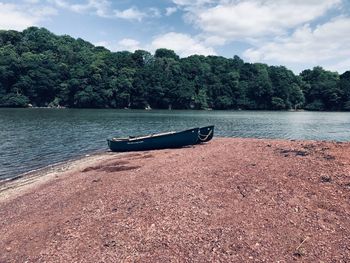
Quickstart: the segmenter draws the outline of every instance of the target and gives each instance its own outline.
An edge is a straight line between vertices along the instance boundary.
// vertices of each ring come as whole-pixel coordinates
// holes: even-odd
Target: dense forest
[[[97,47],[81,39],[75,39],[67,35],[58,36],[43,28],[31,27],[22,32],[12,31],[0,31],[0,107],[26,107],[30,106],[45,107],[110,108],[206,109],[267,109],[275,110],[296,109],[319,110],[350,110],[350,70],[340,75],[335,72],[327,71],[320,67],[304,70],[300,75],[296,75],[290,70],[282,66],[270,66],[259,63],[246,63],[236,55],[232,58],[195,55],[181,59],[173,50],[159,49],[153,54],[143,50],[133,52],[112,52],[102,47]]]

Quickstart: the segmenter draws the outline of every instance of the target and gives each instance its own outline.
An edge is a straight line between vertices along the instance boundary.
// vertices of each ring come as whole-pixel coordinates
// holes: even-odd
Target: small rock
[[[321,182],[326,183],[328,183],[332,181],[331,177],[329,176],[322,176],[321,178]]]
[[[91,181],[94,183],[102,181],[101,180],[101,178],[98,178]]]

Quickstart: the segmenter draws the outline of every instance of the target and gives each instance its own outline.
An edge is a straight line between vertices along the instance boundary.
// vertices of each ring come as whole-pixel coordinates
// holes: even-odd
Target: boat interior
[[[175,131],[171,131],[171,132],[160,133],[148,135],[132,136],[127,137],[123,138],[112,138],[112,141],[134,141],[142,139],[144,139],[148,138],[161,136],[171,134],[176,133]]]

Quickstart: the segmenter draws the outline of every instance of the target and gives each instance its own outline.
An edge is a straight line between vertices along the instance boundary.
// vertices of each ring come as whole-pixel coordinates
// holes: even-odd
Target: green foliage
[[[0,30],[0,107],[25,107],[29,104],[36,106],[90,108],[138,108],[183,109],[246,109],[279,110],[304,108],[311,110],[350,110],[350,70],[341,75],[316,67],[311,70],[305,70],[298,76],[283,66],[270,66],[258,63],[254,64],[246,63],[237,56],[229,59],[218,56],[205,56],[197,55],[181,58],[172,50],[163,48],[156,50],[154,55],[144,50],[138,50],[133,53],[125,51],[121,52],[112,52],[103,47],[97,47],[81,39],[75,39],[69,36],[56,36],[44,28],[30,27],[22,32]]]
[[[208,97],[206,91],[204,89],[200,89],[198,93],[197,95],[196,93],[194,100],[195,108],[198,109],[208,109]]]
[[[317,99],[313,101],[305,106],[305,109],[313,111],[321,111],[325,110],[325,106],[323,102],[321,100]]]
[[[350,111],[350,100],[346,102],[345,101],[344,110],[349,111]]]
[[[341,104],[344,105],[344,110],[350,110],[350,71],[347,71],[341,75],[340,76],[340,80],[338,86],[339,92],[340,90]]]
[[[305,98],[303,93],[301,89],[298,84],[293,83],[290,89],[289,98],[288,100],[293,109],[295,109],[295,110],[302,107],[305,102]]]
[[[27,107],[29,102],[29,100],[26,96],[19,94],[12,93],[8,93],[8,94],[0,96],[0,107]]]
[[[338,73],[327,71],[320,67],[316,67],[312,70],[305,70],[300,74],[304,82],[308,84],[307,89],[304,90],[307,105],[306,109],[315,110],[342,110],[341,95],[341,91],[339,88],[339,77]]]
[[[171,50],[164,48],[160,48],[155,51],[155,58],[171,58],[177,60],[179,59],[179,56],[177,55],[176,54],[173,50]]]
[[[272,97],[272,102],[271,100],[272,108],[272,109],[277,110],[282,110],[286,108],[286,105],[283,99],[278,97]]]

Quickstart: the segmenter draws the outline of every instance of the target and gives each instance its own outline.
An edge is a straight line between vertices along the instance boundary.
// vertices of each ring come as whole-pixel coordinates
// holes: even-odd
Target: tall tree
[[[338,73],[327,71],[320,67],[315,67],[311,70],[305,70],[300,74],[302,78],[309,86],[307,90],[304,90],[305,94],[306,102],[306,108],[312,110],[340,110],[342,105],[341,104],[341,96],[338,83],[339,79]]]
[[[347,71],[340,75],[339,88],[341,96],[341,100],[342,108],[345,110],[349,111],[350,109],[350,71]]]

